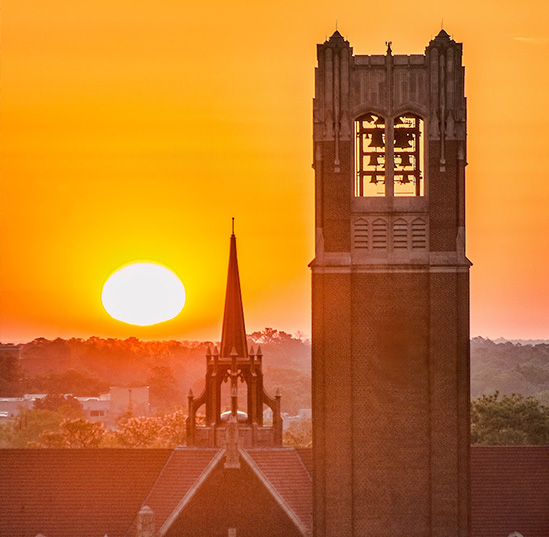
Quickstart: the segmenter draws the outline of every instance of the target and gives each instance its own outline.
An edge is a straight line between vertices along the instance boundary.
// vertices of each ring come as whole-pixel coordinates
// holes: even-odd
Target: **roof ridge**
[[[219,449],[218,453],[212,459],[194,483],[185,494],[181,500],[172,512],[166,519],[158,531],[158,536],[163,537],[177,519],[185,506],[200,487],[225,454],[226,450],[224,449]]]
[[[147,501],[167,466],[173,457],[174,456],[175,448],[173,448],[171,453],[166,462],[158,474],[147,495],[141,504],[141,508],[146,505],[147,505]],[[134,524],[139,514],[139,510],[134,516],[131,521],[128,527],[124,533],[124,537],[130,537],[130,533],[134,526]]]
[[[297,449],[295,448],[293,448],[298,458],[306,473],[312,481],[312,477],[309,471],[304,463],[302,458]]]
[[[256,463],[248,452],[242,448],[239,449],[240,454],[254,472],[264,483],[267,489],[293,522],[304,537],[309,537],[310,533],[305,526],[299,517],[290,506],[266,475]],[[294,449],[295,455],[299,458]]]

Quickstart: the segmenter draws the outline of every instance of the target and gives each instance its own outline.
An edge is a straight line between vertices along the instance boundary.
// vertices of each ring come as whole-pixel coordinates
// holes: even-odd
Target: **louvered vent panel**
[[[372,224],[372,248],[375,250],[382,250],[387,248],[387,224],[385,220],[380,219],[376,219]]]
[[[355,249],[368,249],[369,245],[369,234],[368,223],[366,220],[360,219],[355,222],[354,235],[354,245]]]
[[[393,222],[393,248],[396,250],[406,250],[408,247],[408,226],[407,222],[403,219],[398,219]]]
[[[426,224],[425,220],[419,218],[412,221],[412,250],[423,250],[427,248],[427,239]]]

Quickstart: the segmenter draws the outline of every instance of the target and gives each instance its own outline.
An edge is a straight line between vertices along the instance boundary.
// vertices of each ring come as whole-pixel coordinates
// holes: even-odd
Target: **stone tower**
[[[466,107],[461,47],[443,29],[421,55],[392,55],[390,42],[385,55],[354,55],[349,43],[337,31],[319,47],[314,104],[314,144],[316,249],[312,267],[313,327],[314,537],[455,537],[468,535],[469,381],[469,262],[465,256],[464,172],[466,163]]]

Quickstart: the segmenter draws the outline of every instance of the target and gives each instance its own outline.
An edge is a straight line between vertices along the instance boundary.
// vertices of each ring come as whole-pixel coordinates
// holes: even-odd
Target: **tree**
[[[101,423],[88,421],[82,418],[76,419],[67,419],[62,422],[60,426],[60,431],[63,439],[64,447],[73,448],[81,448],[98,447],[104,435],[105,431]]]
[[[111,446],[116,446],[136,448],[172,448],[185,443],[186,427],[186,414],[180,409],[166,414],[155,417],[129,417],[119,420],[118,425],[118,429],[107,439]]]
[[[22,409],[17,417],[0,426],[0,447],[13,448],[23,448],[35,446],[41,442],[41,434],[47,431],[57,430],[64,419],[62,415],[57,412],[49,410],[34,410]]]
[[[491,395],[484,395],[471,402],[471,440],[473,444],[500,445],[512,445],[527,444],[532,445],[549,444],[549,407],[542,405],[537,399],[516,394],[500,396],[498,391]]]
[[[83,406],[76,398],[70,395],[50,394],[41,399],[35,399],[33,407],[36,410],[48,410],[60,413],[60,414],[66,418],[83,418]]]
[[[0,351],[0,396],[5,397],[17,397],[22,395],[22,383],[23,373],[18,354],[10,350],[11,351]]]
[[[312,420],[305,418],[293,421],[285,432],[283,439],[283,443],[288,446],[295,447],[312,447]]]
[[[115,433],[115,440],[123,447],[140,448],[157,447],[158,435],[162,426],[160,419],[153,417],[132,417],[119,424],[119,428]]]
[[[161,365],[151,367],[151,374],[146,383],[150,386],[150,400],[153,407],[159,408],[168,406],[174,403],[180,403],[183,399],[180,391],[177,387],[177,382],[172,368]]]

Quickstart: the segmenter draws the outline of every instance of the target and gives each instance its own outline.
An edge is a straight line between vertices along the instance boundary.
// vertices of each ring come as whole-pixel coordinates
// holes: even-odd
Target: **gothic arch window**
[[[373,113],[366,113],[355,120],[355,178],[354,193],[355,197],[408,196],[424,196],[425,188],[423,172],[424,168],[424,122],[417,114],[403,113],[387,124],[385,118]]]
[[[385,196],[385,119],[373,113],[367,113],[358,118],[355,122],[355,168],[356,172],[355,185],[355,197],[376,196]]]
[[[419,116],[409,113],[398,116],[394,120],[394,196],[424,196],[424,179],[422,173],[424,166],[423,120]]]

